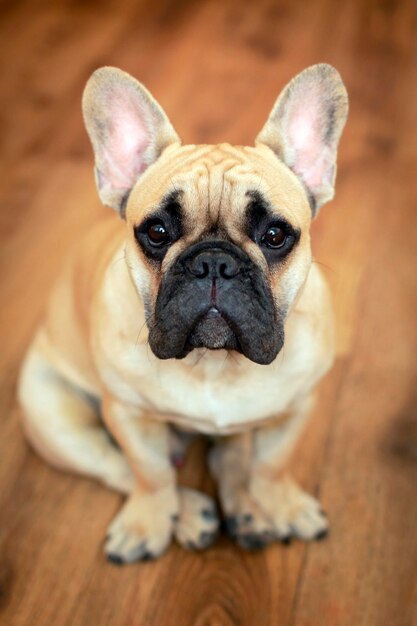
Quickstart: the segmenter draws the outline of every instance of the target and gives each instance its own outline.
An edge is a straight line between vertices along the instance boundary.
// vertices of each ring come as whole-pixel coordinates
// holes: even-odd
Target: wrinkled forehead
[[[195,227],[201,224],[221,227],[227,221],[228,228],[241,225],[242,217],[255,200],[265,205],[272,214],[288,220],[295,226],[301,228],[310,222],[311,212],[306,194],[302,185],[292,172],[272,154],[268,148],[235,147],[228,144],[214,146],[189,146],[169,148],[154,166],[147,171],[133,191],[129,200],[131,217],[135,220],[144,219],[164,203],[174,200],[180,204],[182,210]]]

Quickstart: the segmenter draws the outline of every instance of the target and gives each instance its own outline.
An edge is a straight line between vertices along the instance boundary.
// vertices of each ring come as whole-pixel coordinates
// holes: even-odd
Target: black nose
[[[206,278],[219,278],[230,279],[237,275],[240,269],[238,260],[228,253],[222,250],[205,250],[192,257],[187,260],[186,265],[187,270],[197,278],[201,279]]]

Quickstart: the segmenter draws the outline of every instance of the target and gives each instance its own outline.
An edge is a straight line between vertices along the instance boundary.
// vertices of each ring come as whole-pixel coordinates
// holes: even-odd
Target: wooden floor
[[[11,0],[1,2],[0,41],[1,118],[0,309],[0,624],[10,626],[409,626],[417,624],[417,266],[417,5],[411,0],[332,1],[328,0],[255,1],[82,0]],[[294,471],[303,485],[320,496],[333,527],[328,541],[312,544],[276,545],[261,553],[243,553],[224,536],[207,554],[188,554],[175,545],[159,562],[117,568],[104,560],[101,544],[107,524],[120,505],[120,498],[91,482],[52,471],[28,448],[19,429],[15,392],[20,360],[42,313],[45,298],[67,250],[102,212],[94,190],[91,150],[82,125],[80,99],[84,83],[93,69],[104,64],[118,65],[140,78],[156,94],[186,142],[252,142],[282,85],[304,66],[321,61],[331,62],[343,73],[351,99],[350,119],[341,145],[336,200],[323,210],[314,228],[314,251],[333,288],[338,327],[338,361],[321,387],[320,400],[295,457]],[[182,479],[204,490],[212,488],[200,454],[195,450]]]

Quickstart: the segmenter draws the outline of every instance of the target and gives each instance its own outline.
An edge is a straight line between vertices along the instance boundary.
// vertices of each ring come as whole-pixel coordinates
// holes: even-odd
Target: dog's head
[[[126,259],[132,279],[144,302],[149,330],[149,343],[156,356],[162,359],[183,357],[196,347],[239,351],[256,363],[267,364],[275,359],[284,342],[284,321],[306,279],[311,261],[309,232],[311,220],[321,205],[333,197],[337,146],[347,115],[347,94],[339,74],[330,65],[317,65],[307,69],[292,80],[277,100],[253,147],[194,145],[183,146],[164,112],[146,89],[128,74],[113,68],[103,68],[94,72],[87,85],[83,101],[84,118],[95,152],[97,186],[101,200],[118,211],[127,221]]]

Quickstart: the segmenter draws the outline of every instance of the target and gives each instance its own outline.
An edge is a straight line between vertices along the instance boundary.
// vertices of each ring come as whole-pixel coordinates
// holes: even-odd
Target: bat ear
[[[94,72],[87,83],[83,96],[83,112],[86,128],[92,143],[95,156],[96,183],[101,202],[123,214],[127,198],[136,181],[148,166],[155,162],[162,152],[168,145],[181,142],[163,110],[146,88],[128,74],[118,69],[110,67],[104,67]]]
[[[265,125],[256,139],[256,145],[263,144],[269,147],[303,182],[307,190],[314,215],[322,204],[332,199],[334,192],[337,150],[340,137],[346,121],[348,110],[348,96],[340,75],[331,65],[319,64],[308,68],[296,76],[284,89],[278,98]]]

